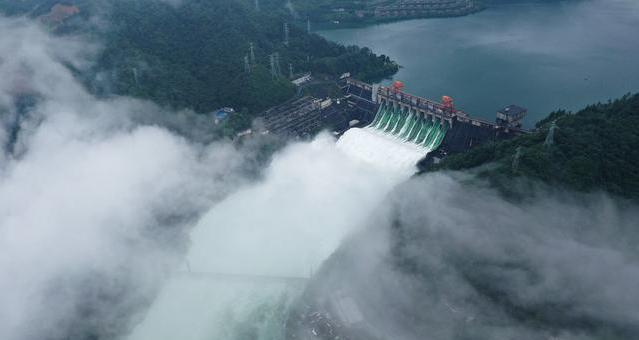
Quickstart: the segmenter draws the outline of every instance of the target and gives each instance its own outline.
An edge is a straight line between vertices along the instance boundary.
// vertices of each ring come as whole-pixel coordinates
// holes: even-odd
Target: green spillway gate
[[[377,130],[395,138],[400,142],[415,144],[424,147],[427,153],[438,148],[443,141],[450,127],[448,123],[443,121],[434,121],[424,117],[420,114],[407,109],[381,104],[373,120],[366,128]]]
[[[368,126],[375,126],[378,124],[385,109],[385,105],[380,105],[380,106],[375,116],[373,122]]]

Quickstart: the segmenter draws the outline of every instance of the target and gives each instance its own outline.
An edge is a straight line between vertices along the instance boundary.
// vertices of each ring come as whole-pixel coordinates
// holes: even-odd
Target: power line
[[[270,64],[271,74],[274,79],[279,77],[281,73],[280,66],[280,62],[279,53],[275,52],[277,53],[274,53],[269,56],[270,60]]]

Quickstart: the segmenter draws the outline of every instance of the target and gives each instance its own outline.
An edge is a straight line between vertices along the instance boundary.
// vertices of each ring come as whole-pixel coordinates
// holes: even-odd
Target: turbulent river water
[[[269,168],[263,181],[239,191],[213,207],[199,222],[191,233],[192,244],[183,264],[165,285],[143,320],[129,336],[129,340],[140,340],[283,339],[286,313],[291,303],[303,290],[309,277],[349,234],[362,226],[373,210],[377,208],[390,190],[414,172],[416,158],[425,155],[425,149],[407,149],[402,155],[407,158],[392,166],[383,166],[389,161],[383,155],[394,156],[395,145],[377,134],[365,133],[336,144],[332,137],[323,134],[311,142],[292,145],[276,156]],[[367,147],[382,155],[373,161],[360,157],[361,153],[348,153],[343,149],[364,151],[348,146],[352,143],[360,144],[361,139],[368,141],[378,139],[386,142],[373,143]]]
[[[622,96],[626,93],[639,91],[639,68],[636,63],[639,50],[636,33],[639,26],[639,0],[576,0],[572,1],[532,1],[515,4],[497,5],[475,15],[458,18],[415,20],[359,28],[322,31],[318,33],[333,41],[370,47],[374,52],[387,55],[403,66],[394,78],[405,82],[407,92],[434,99],[447,95],[454,97],[457,106],[474,116],[494,120],[496,110],[506,105],[517,104],[528,108],[530,112],[526,124],[530,126],[553,110],[561,108],[575,111],[592,103]]]

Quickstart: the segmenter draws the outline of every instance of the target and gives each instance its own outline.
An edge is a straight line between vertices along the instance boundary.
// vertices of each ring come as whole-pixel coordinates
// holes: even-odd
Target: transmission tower
[[[288,23],[284,23],[283,25],[284,35],[284,45],[288,46],[289,44],[289,38],[290,32]]]
[[[250,55],[250,62],[252,65],[256,64],[256,59],[255,55],[254,44],[251,42],[249,45]]]
[[[551,147],[554,143],[554,139],[555,133],[558,128],[556,121],[553,121],[550,128],[545,140],[544,145],[546,147]]]
[[[278,54],[277,52],[270,55],[270,64],[271,74],[273,78],[277,78],[281,75],[279,60],[279,52]]]
[[[291,63],[289,63],[289,78],[292,79],[293,79],[293,64]]]
[[[517,146],[516,152],[513,158],[511,169],[513,174],[517,173],[519,168],[520,160],[522,156],[523,152],[523,150],[521,146],[519,146],[518,148]]]
[[[270,56],[269,54],[269,59],[271,74],[273,78],[276,78],[275,61],[275,59],[273,54],[271,54]]]
[[[279,77],[281,75],[280,60],[280,56],[278,52],[276,52],[274,57],[276,69],[276,75]]]
[[[136,86],[139,86],[139,79],[138,72],[137,68],[134,67],[132,70],[134,78],[134,80],[136,84]]]
[[[306,26],[308,35],[309,34],[311,34],[311,24],[310,17],[307,17],[307,24]]]
[[[244,57],[244,64],[245,72],[247,73],[251,73],[251,65],[249,61],[249,57],[250,56],[246,55]]]

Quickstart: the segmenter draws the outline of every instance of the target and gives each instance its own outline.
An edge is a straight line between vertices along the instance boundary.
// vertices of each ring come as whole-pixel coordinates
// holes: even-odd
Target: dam
[[[443,96],[441,102],[413,95],[404,90],[403,83],[397,81],[391,86],[373,85],[345,76],[336,83],[340,90],[340,95],[329,98],[315,98],[311,96],[296,98],[278,106],[271,108],[259,115],[259,124],[264,129],[259,132],[304,138],[314,135],[322,130],[329,129],[339,136],[338,147],[351,156],[391,170],[414,171],[416,164],[425,165],[436,163],[451,154],[462,152],[484,143],[510,138],[528,132],[521,127],[528,110],[516,105],[510,105],[498,111],[493,122],[474,117],[455,107],[453,97]]]
[[[443,95],[441,103],[406,93],[401,82],[396,82],[390,87],[372,85],[349,78],[343,81],[342,87],[348,107],[360,118],[359,124],[343,133],[338,144],[343,150],[350,154],[374,163],[393,163],[403,168],[410,164],[414,166],[423,159],[429,162],[437,162],[449,154],[461,152],[490,141],[510,138],[526,132],[522,127],[522,121],[526,114],[526,110],[515,105],[507,107],[497,112],[496,122],[491,122],[469,116],[466,112],[456,109],[452,98]]]

